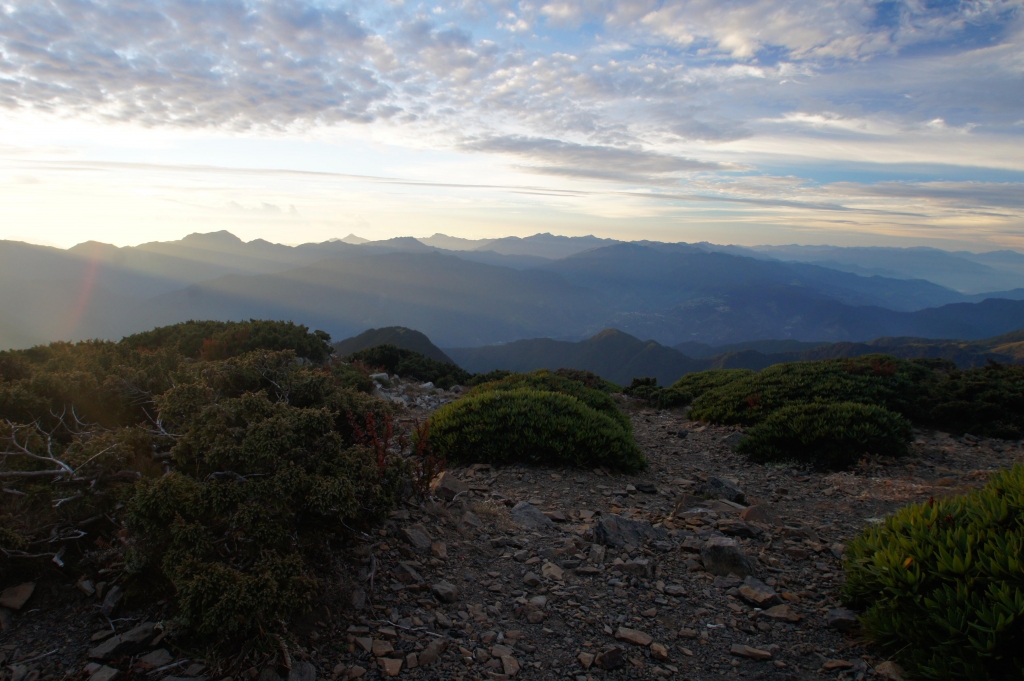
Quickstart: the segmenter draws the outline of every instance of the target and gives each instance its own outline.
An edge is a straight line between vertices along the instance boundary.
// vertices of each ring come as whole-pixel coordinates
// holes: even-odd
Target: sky
[[[321,241],[353,233],[371,239],[436,233],[476,239],[545,232],[618,238],[745,244],[927,245],[951,249],[1024,249],[1024,0],[603,0],[408,2],[343,2],[212,0],[0,0],[0,237],[67,247],[91,239],[124,246],[221,229],[282,243]]]

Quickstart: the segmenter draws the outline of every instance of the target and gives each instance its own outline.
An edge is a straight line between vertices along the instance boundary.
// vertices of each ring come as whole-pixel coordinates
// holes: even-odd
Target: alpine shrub
[[[526,387],[477,391],[436,411],[429,420],[429,444],[434,453],[453,463],[485,462],[498,464],[520,462],[549,465],[602,466],[628,471],[641,470],[646,464],[644,456],[629,432],[614,418],[589,406],[582,400],[572,395]]]
[[[331,354],[330,335],[322,331],[309,332],[307,327],[288,321],[253,320],[238,322],[206,321],[189,321],[162,327],[125,337],[120,344],[129,348],[152,351],[161,348],[170,348],[186,357],[194,359],[216,360],[225,359],[258,349],[275,351],[284,350],[293,350],[297,356],[316,362],[325,361]]]
[[[646,401],[652,406],[662,409],[687,406],[694,400],[710,390],[718,388],[754,374],[753,370],[743,369],[715,369],[685,375],[670,386],[665,388],[656,387],[656,379],[634,379],[634,385],[630,385],[631,394]],[[637,384],[638,381],[653,381],[649,384]]]
[[[403,377],[409,377],[426,382],[432,382],[435,386],[446,389],[456,385],[466,385],[472,375],[456,365],[435,360],[416,352],[389,344],[383,344],[354,353],[347,358],[349,361],[362,363],[368,366],[385,370],[390,374],[397,374]]]
[[[582,383],[588,388],[599,390],[606,393],[611,393],[622,392],[622,387],[597,375],[591,371],[575,369],[561,368],[553,372],[558,376]]]
[[[511,374],[501,379],[476,386],[469,394],[476,394],[487,391],[504,391],[528,388],[543,391],[555,392],[575,397],[587,406],[613,419],[628,433],[632,433],[632,424],[628,416],[619,410],[614,400],[604,391],[587,387],[584,383],[564,377],[546,370],[539,370],[534,372]]]
[[[747,454],[751,460],[759,463],[784,461],[809,464],[815,467],[835,470],[851,467],[867,453],[897,457],[907,453],[907,443],[913,439],[913,429],[910,422],[902,416],[881,407],[850,402],[832,403],[815,403],[789,405],[774,412],[760,423],[751,428],[737,447],[737,451]]]
[[[1024,437],[1024,366],[991,363],[986,366],[962,371],[952,370],[935,387],[930,421],[933,426],[957,435],[968,433],[981,437],[991,437],[1007,439],[1019,439]]]
[[[1024,468],[1020,464],[994,475],[983,489],[960,496],[910,505],[885,518],[883,525],[866,528],[847,548],[844,600],[851,606],[864,609],[860,619],[865,632],[913,676],[922,679],[980,681],[1021,678],[1024,673]]]
[[[882,406],[915,421],[927,421],[930,390],[938,379],[934,371],[915,362],[896,359],[885,355],[868,355],[860,357],[775,365],[709,390],[694,400],[690,413],[693,419],[728,425],[754,425],[785,406],[816,401],[829,403],[852,402]]]

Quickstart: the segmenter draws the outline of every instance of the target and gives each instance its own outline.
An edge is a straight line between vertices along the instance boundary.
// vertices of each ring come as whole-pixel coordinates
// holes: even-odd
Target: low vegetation
[[[455,463],[486,462],[494,463],[525,462],[547,465],[601,466],[634,472],[646,466],[645,458],[633,439],[631,423],[605,392],[547,371],[528,374],[514,374],[502,379],[477,386],[465,397],[438,410],[428,422],[430,447],[434,454]]]
[[[541,370],[525,374],[511,374],[501,379],[484,383],[474,387],[470,394],[478,394],[491,391],[507,391],[528,388],[535,390],[560,393],[574,397],[587,407],[614,419],[626,433],[632,433],[632,425],[628,416],[619,410],[616,404],[609,394],[601,390],[588,387],[583,383],[546,370]]]
[[[908,443],[913,439],[913,427],[907,419],[882,407],[851,402],[832,403],[812,402],[791,405],[781,408],[750,429],[738,447],[738,451],[748,454],[751,460],[760,463],[780,461],[788,461],[829,469],[844,469],[856,464],[866,453],[895,457],[906,455]]]
[[[644,378],[634,379],[632,384],[623,392],[644,401],[656,408],[684,407],[710,390],[721,387],[754,374],[753,370],[743,369],[715,369],[687,374],[668,387],[658,387],[656,378]]]
[[[851,359],[828,360],[776,365],[709,390],[694,400],[690,413],[692,418],[719,424],[752,426],[762,421],[776,411],[790,405],[811,402],[841,403],[852,402],[881,406],[919,422],[927,417],[927,404],[932,387],[939,378],[931,368],[912,361],[898,360],[882,354]]]
[[[472,375],[456,365],[431,359],[417,352],[388,344],[384,344],[356,352],[345,358],[348,362],[354,362],[404,378],[412,378],[425,382],[431,382],[439,388],[447,389],[455,385],[466,385],[471,381]]]
[[[1019,678],[1024,674],[1024,652],[1020,645],[1024,623],[1024,573],[1020,567],[1024,541],[1024,466],[995,474],[983,489],[966,495],[907,506],[886,519],[881,526],[869,527],[847,547],[845,598],[850,605],[864,609],[861,619],[865,632],[895,658],[915,678],[942,680],[989,680]]]
[[[309,551],[388,510],[398,489],[412,472],[388,441],[391,406],[358,390],[369,382],[359,367],[326,361],[327,335],[288,323],[252,322],[229,325],[190,322],[111,342],[62,343],[0,354],[0,479],[5,490],[0,499],[0,570],[9,578],[55,562],[78,575],[103,568],[131,594],[171,594],[182,629],[227,643],[252,633],[281,631],[279,622],[304,609],[318,588]]]

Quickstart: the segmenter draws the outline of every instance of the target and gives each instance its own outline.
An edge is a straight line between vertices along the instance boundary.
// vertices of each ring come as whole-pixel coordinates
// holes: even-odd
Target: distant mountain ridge
[[[262,240],[246,242],[225,231],[121,248],[90,241],[67,250],[0,241],[0,347],[20,347],[59,339],[116,338],[156,326],[194,319],[288,319],[345,339],[371,328],[398,326],[420,329],[444,347],[470,347],[542,337],[578,342],[610,327],[668,347],[685,341],[716,346],[766,339],[825,342],[861,342],[883,336],[987,338],[1024,326],[1024,305],[1012,290],[995,298],[964,294],[921,279],[867,277],[800,262],[787,262],[712,249],[706,245],[604,240],[593,237],[562,237],[548,234],[474,242],[447,237],[448,250],[408,237],[360,243],[337,240],[291,247]],[[1014,265],[1014,253],[985,254]]]
[[[981,366],[990,361],[1013,364],[1024,364],[1024,330],[974,342],[915,338],[881,338],[865,343],[810,344],[816,347],[791,352],[765,353],[741,345],[723,349],[720,353],[700,358],[688,357],[678,350],[650,341],[644,341],[614,329],[607,329],[592,337],[576,343],[543,339],[522,340],[502,345],[474,348],[451,348],[446,351],[465,370],[476,373],[501,369],[525,372],[540,369],[572,368],[591,371],[607,379],[626,386],[633,378],[656,377],[660,385],[669,385],[685,374],[712,369],[740,368],[758,370],[781,363],[861,356],[878,353],[909,359],[933,358],[950,360],[961,368]],[[768,347],[777,341],[766,341],[762,347]]]
[[[358,335],[333,344],[333,348],[336,354],[343,356],[350,355],[365,349],[387,344],[413,351],[439,362],[455,364],[442,350],[432,343],[426,335],[418,331],[402,327],[395,326],[376,329],[370,329]]]

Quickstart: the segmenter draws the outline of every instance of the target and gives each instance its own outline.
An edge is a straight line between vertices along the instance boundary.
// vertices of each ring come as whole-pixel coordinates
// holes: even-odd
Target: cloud
[[[541,165],[518,167],[532,172],[557,176],[630,182],[661,182],[669,178],[664,177],[684,173],[716,171],[726,169],[721,163],[702,161],[636,148],[587,145],[550,139],[518,136],[506,136],[464,141],[459,147],[466,151],[496,153],[524,157]]]

